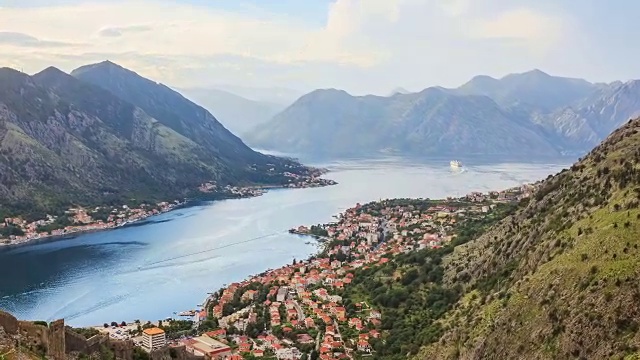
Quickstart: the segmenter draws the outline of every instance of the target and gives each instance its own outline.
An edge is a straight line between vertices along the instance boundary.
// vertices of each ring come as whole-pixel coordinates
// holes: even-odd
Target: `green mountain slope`
[[[97,64],[87,65],[72,71],[71,75],[81,80],[98,86],[107,90],[118,97],[140,108],[159,122],[223,158],[234,161],[241,160],[261,160],[264,156],[251,150],[238,138],[226,129],[208,112],[203,108],[188,100],[178,93],[168,87],[140,76],[134,72],[113,63],[107,61]]]
[[[290,160],[262,154],[251,149],[243,141],[228,130],[212,115],[204,108],[190,101],[175,91],[164,85],[145,78],[130,70],[108,61],[84,66],[72,71],[71,75],[85,82],[101,87],[123,100],[136,106],[165,126],[196,143],[204,150],[203,156],[215,159],[216,164],[224,168],[231,182],[280,183],[283,179],[281,175],[283,171],[306,171],[299,164]]]
[[[181,113],[174,117],[191,130],[182,134],[152,116],[148,112],[102,88],[80,80],[52,67],[32,76],[4,67],[0,72],[0,214],[24,214],[60,211],[73,204],[89,205],[121,203],[132,198],[148,201],[180,198],[194,191],[202,182],[215,181],[221,184],[282,184],[287,182],[283,172],[305,173],[308,169],[293,161],[260,154],[251,150],[212,118],[206,111],[187,101],[183,106],[194,111]],[[165,122],[170,122],[162,109],[156,111],[162,115]],[[150,98],[155,96],[152,89],[146,96]],[[145,96],[140,87],[138,96]]]
[[[639,354],[640,288],[636,280],[640,271],[640,212],[638,208],[640,196],[640,119],[631,121],[616,131],[582,160],[563,172],[546,180],[537,194],[528,202],[477,239],[459,247],[443,260],[447,286],[464,285],[464,296],[439,322],[445,334],[422,349],[417,358],[502,359],[586,359],[623,358]]]

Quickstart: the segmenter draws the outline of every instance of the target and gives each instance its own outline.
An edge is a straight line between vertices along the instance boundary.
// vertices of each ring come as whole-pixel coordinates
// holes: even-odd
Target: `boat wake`
[[[78,309],[76,302],[81,299],[85,295],[77,297],[75,300],[71,301],[61,308],[55,313],[48,320],[52,321],[53,319],[60,318],[64,318],[68,321],[79,317],[85,314],[94,312],[113,305],[118,303],[126,299],[130,294],[122,294],[104,298],[105,299],[101,301],[92,306],[85,308],[80,311],[69,313],[64,313],[70,309]]]
[[[282,231],[269,234],[249,239],[211,248],[199,251],[178,256],[172,257],[157,261],[146,264],[146,267],[150,267],[156,265],[179,259],[185,258],[201,254],[207,253],[221,249],[230,247],[259,240],[281,234],[287,233],[288,231]]]
[[[149,265],[141,266],[134,270],[129,271],[126,273],[130,273],[150,270],[163,268],[174,267],[178,267],[187,265],[191,265],[196,263],[200,263],[212,260],[220,257],[219,255],[215,255],[201,259],[193,260],[178,262],[165,263],[154,265]]]

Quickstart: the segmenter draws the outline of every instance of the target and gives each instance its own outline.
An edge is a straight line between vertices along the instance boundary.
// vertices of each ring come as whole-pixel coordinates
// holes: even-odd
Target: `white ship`
[[[451,162],[450,160],[450,166],[453,168],[458,168],[462,167],[462,163],[461,162],[456,160],[452,160]]]

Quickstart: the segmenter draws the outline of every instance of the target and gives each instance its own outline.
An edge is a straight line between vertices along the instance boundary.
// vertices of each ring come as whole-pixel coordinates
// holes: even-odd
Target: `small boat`
[[[191,311],[184,311],[179,313],[178,315],[184,317],[190,317],[195,316],[195,311],[193,310],[189,310]]]
[[[451,160],[450,162],[450,166],[453,168],[458,168],[462,167],[462,163],[460,161],[456,160]]]

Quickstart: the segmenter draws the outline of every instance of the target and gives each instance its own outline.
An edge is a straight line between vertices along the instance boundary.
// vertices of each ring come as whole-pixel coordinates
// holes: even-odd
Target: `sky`
[[[108,59],[150,78],[174,87],[219,87],[223,84],[263,88],[280,87],[304,92],[319,88],[340,88],[355,94],[386,94],[399,87],[414,91],[435,85],[455,87],[480,74],[498,77],[537,68],[554,75],[584,78],[597,83],[640,78],[640,48],[637,44],[640,32],[635,19],[640,10],[640,2],[625,0],[303,0],[130,0],[0,0],[0,65],[34,73],[51,65],[68,72],[79,66]]]

